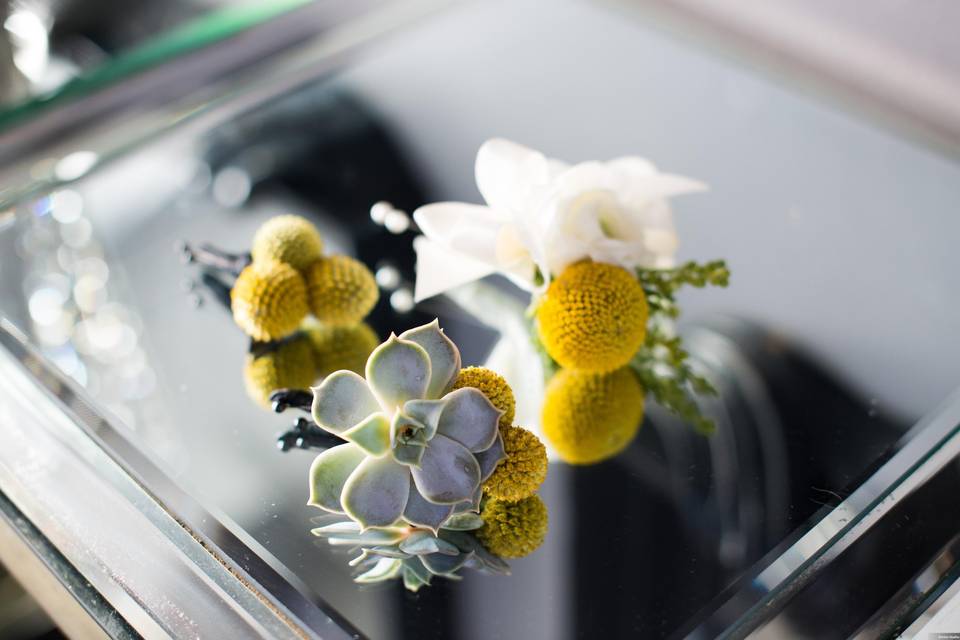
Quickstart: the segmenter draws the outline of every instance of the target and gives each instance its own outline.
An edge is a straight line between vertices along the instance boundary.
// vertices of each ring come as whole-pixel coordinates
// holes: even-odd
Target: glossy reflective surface
[[[959,354],[951,337],[960,315],[952,293],[952,239],[960,229],[951,208],[960,194],[960,168],[803,95],[801,87],[760,77],[646,25],[597,8],[563,4],[546,16],[531,3],[517,3],[505,14],[485,5],[454,9],[368,48],[336,74],[261,104],[213,129],[176,133],[130,153],[72,185],[20,205],[0,221],[0,313],[22,328],[52,361],[82,385],[122,433],[225,525],[371,637],[658,637],[689,632],[764,554],[781,547],[822,516],[880,463],[909,426],[957,386]],[[635,153],[651,157],[661,168],[704,179],[713,191],[675,202],[683,259],[727,258],[734,275],[729,290],[698,291],[682,298],[687,346],[721,393],[703,406],[718,422],[718,433],[706,440],[652,406],[639,436],[626,452],[606,463],[581,469],[553,463],[543,490],[552,523],[546,543],[505,578],[468,574],[462,583],[439,583],[413,596],[397,585],[363,590],[352,584],[347,555],[332,550],[308,534],[317,511],[305,506],[310,452],[276,450],[274,440],[292,418],[270,414],[246,397],[242,374],[247,342],[198,270],[181,265],[173,246],[184,239],[245,251],[258,224],[276,213],[296,212],[316,221],[331,251],[353,254],[377,272],[383,289],[371,323],[382,337],[438,317],[470,365],[492,360],[520,395],[519,423],[537,426],[541,387],[523,331],[524,296],[496,278],[411,309],[414,232],[392,233],[369,218],[370,205],[383,199],[404,210],[441,199],[480,201],[473,182],[473,154],[485,137],[506,135],[572,162]]]

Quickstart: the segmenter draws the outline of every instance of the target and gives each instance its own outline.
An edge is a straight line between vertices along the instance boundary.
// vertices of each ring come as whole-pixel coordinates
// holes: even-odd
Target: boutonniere
[[[531,334],[545,357],[549,379],[542,412],[543,432],[556,452],[567,462],[585,464],[611,457],[628,445],[639,427],[647,394],[702,432],[711,433],[714,424],[700,412],[694,396],[714,392],[709,382],[692,369],[672,321],[681,313],[674,294],[683,286],[727,286],[729,271],[723,261],[674,265],[678,241],[667,198],[705,190],[705,186],[695,180],[658,171],[649,161],[635,156],[569,165],[512,142],[495,138],[483,144],[478,152],[475,170],[477,183],[486,205],[446,202],[424,205],[413,214],[423,236],[414,241],[418,259],[415,296],[420,300],[497,272],[531,293]]]

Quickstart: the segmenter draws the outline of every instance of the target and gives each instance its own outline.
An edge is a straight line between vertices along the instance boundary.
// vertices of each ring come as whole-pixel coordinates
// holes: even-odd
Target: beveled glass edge
[[[685,637],[745,638],[760,627],[870,529],[882,521],[889,511],[935,473],[960,455],[960,391],[956,391],[936,409],[921,420],[903,437],[898,451],[843,501],[828,512],[786,549],[772,560],[760,560],[751,578],[719,602],[715,602],[711,611]],[[725,629],[717,636],[718,629]]]
[[[110,637],[120,640],[134,640],[142,637],[103,596],[29,520],[4,493],[0,490],[0,527],[7,526],[24,545],[56,579],[100,628]]]
[[[269,630],[271,637],[360,638],[364,635],[340,614],[291,575],[278,569],[280,563],[266,556],[263,548],[252,548],[225,523],[222,514],[213,513],[184,492],[117,430],[87,398],[85,393],[34,350],[25,337],[5,319],[0,316],[0,368],[4,383],[0,389],[0,409],[11,409],[2,402],[13,394],[44,415],[39,428],[46,430],[41,444],[55,447],[54,454],[89,471],[111,491],[111,497],[124,501],[145,516],[151,526],[176,548],[183,561],[205,575],[222,599],[210,602],[211,607],[235,611],[239,605],[258,626]],[[102,581],[112,574],[95,575],[81,571],[119,612],[139,632],[146,626],[147,636],[160,631],[164,611],[143,611],[129,584],[111,585]],[[39,522],[38,502],[26,492],[15,492],[3,484],[0,472],[0,490],[24,513],[45,536],[49,534]],[[102,531],[119,523],[90,522],[87,531]],[[0,422],[0,438],[8,442],[9,423]],[[67,559],[81,567],[75,554],[58,547]],[[139,538],[135,543],[147,549],[150,542]],[[21,451],[19,455],[30,457],[31,451]],[[105,544],[101,538],[89,543]]]

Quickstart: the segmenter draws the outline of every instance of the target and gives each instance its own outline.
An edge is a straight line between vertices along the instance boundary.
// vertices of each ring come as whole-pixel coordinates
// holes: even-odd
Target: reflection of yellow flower
[[[506,457],[496,468],[494,472],[484,485],[484,490],[493,498],[509,500],[518,500],[533,495],[547,476],[547,459],[545,447],[533,433],[520,427],[512,426],[501,430]]]
[[[286,263],[298,270],[302,271],[322,256],[323,243],[319,233],[313,224],[304,218],[293,215],[280,215],[272,218],[264,223],[255,234],[252,245],[251,254],[254,261],[274,260]]]
[[[627,367],[605,374],[599,374],[570,370],[561,370],[554,376],[546,390],[542,417],[544,434],[562,459],[570,464],[588,464],[598,462],[619,453],[630,443],[640,426],[644,408],[644,392],[633,371]]]
[[[330,325],[340,326],[354,324],[363,320],[375,305],[379,297],[379,293],[374,277],[363,263],[347,256],[335,255],[318,260],[308,267],[305,274],[308,288],[311,308],[318,320]]]
[[[289,265],[274,260],[250,263],[240,274],[231,292],[231,305],[235,322],[249,335],[259,341],[277,340],[293,332],[308,313],[306,287],[300,274]]]
[[[315,352],[318,377],[323,378],[337,370],[348,370],[363,375],[368,356],[380,343],[379,338],[371,327],[365,323],[340,327],[333,327],[312,322],[304,327]]]
[[[312,385],[316,378],[315,371],[314,354],[309,340],[301,334],[291,340],[279,344],[276,349],[257,357],[251,354],[247,356],[244,369],[244,377],[247,391],[251,398],[268,409],[270,405],[269,396],[274,390],[284,388],[306,389]]]
[[[518,558],[528,555],[541,545],[546,535],[548,524],[548,514],[546,506],[538,495],[532,495],[524,499],[516,501],[488,499],[480,513],[485,525],[476,531],[476,536],[483,546],[493,554],[503,558]]]
[[[626,365],[644,342],[648,310],[643,290],[637,280],[623,268],[607,264],[584,261],[568,266],[550,285],[537,311],[540,335],[547,353],[563,367],[598,372],[610,371]]]
[[[484,367],[467,367],[461,370],[452,388],[457,389],[464,387],[472,387],[480,390],[498,410],[504,412],[499,421],[501,432],[511,426],[515,415],[515,398],[512,390],[503,377],[494,371]]]

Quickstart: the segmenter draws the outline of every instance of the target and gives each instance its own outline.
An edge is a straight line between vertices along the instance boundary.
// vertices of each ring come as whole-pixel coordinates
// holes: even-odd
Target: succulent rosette
[[[367,361],[364,378],[351,371],[336,371],[313,389],[312,415],[319,427],[347,441],[318,455],[310,470],[310,504],[335,514],[346,514],[363,532],[369,529],[414,526],[438,533],[443,523],[455,513],[479,511],[483,485],[505,455],[498,424],[502,414],[479,389],[467,387],[450,391],[461,369],[460,352],[435,321],[391,337],[373,351]]]

